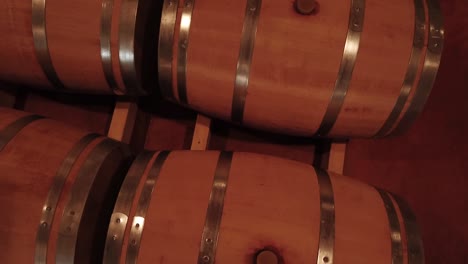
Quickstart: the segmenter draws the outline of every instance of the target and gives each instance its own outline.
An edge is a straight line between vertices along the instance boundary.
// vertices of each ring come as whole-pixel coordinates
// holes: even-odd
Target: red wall
[[[374,140],[352,140],[349,144],[345,166],[345,174],[387,189],[404,196],[415,212],[422,230],[427,264],[455,263],[457,264],[468,263],[468,0],[442,0],[442,7],[445,20],[446,38],[445,47],[438,77],[432,93],[422,114],[408,133],[400,137]]]

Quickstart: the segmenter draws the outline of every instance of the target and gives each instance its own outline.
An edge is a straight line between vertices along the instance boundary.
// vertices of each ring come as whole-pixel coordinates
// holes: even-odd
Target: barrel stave
[[[430,59],[432,66],[427,63],[428,30],[430,21],[435,21],[434,27],[440,28],[439,9],[434,3],[430,9],[424,0],[383,2],[374,0],[350,0],[345,3],[321,2],[313,13],[305,15],[296,12],[293,2],[273,0],[247,0],[227,3],[208,0],[204,1],[180,0],[178,9],[165,8],[162,17],[175,17],[175,26],[171,23],[161,23],[160,46],[168,53],[169,41],[174,42],[171,54],[160,54],[160,62],[164,62],[160,72],[161,91],[165,97],[212,116],[254,128],[300,136],[341,137],[379,137],[391,134],[395,127],[403,127],[397,131],[404,131],[422,109],[437,71],[443,39],[443,29],[433,30],[434,38],[439,42]]]
[[[109,263],[107,257],[121,253],[120,263],[131,262],[148,263],[162,261],[170,263],[197,262],[202,263],[251,263],[259,253],[265,250],[274,252],[281,263],[306,263],[310,261],[320,263],[382,263],[409,258],[406,236],[412,239],[412,249],[417,259],[422,251],[418,240],[419,234],[414,231],[414,219],[409,223],[413,230],[406,232],[405,226],[408,221],[392,198],[387,201],[382,198],[381,193],[393,197],[385,192],[342,176],[317,170],[306,164],[262,155],[245,153],[234,153],[232,159],[224,159],[231,154],[213,151],[205,152],[174,151],[167,154],[156,153],[147,166],[158,169],[159,174],[151,176],[151,170],[146,169],[141,179],[146,185],[141,192],[141,182],[134,198],[128,219],[120,228],[126,228],[123,247],[113,248],[119,252],[106,252],[104,262]],[[221,190],[225,190],[225,198],[215,203],[222,212],[219,218],[210,211]],[[230,167],[229,174],[224,182],[219,181],[220,171]],[[113,230],[109,230],[107,244],[112,243]],[[167,155],[163,162],[158,163],[162,155]],[[124,192],[131,193],[124,182]],[[396,213],[392,215],[389,210],[393,206]],[[132,166],[144,166],[145,161]],[[122,204],[118,202],[115,208],[121,208]],[[395,222],[399,223],[398,230],[395,230]],[[216,223],[220,224],[216,232]],[[149,193],[144,188],[150,188]]]
[[[120,143],[64,125],[58,122],[43,118],[25,119],[32,115],[3,107],[0,111],[0,140],[3,146],[0,150],[0,183],[1,188],[0,201],[5,211],[9,211],[0,225],[0,233],[4,237],[2,259],[9,263],[26,263],[35,261],[42,263],[55,263],[56,257],[65,255],[71,250],[56,240],[63,234],[63,226],[77,229],[79,246],[68,257],[77,261],[85,259],[87,263],[102,258],[105,235],[111,211],[125,174],[132,159],[128,147]],[[77,193],[85,196],[77,202],[83,203],[83,210],[70,208],[69,203],[72,196]],[[11,138],[6,136],[6,132],[11,133],[11,126],[18,120],[26,120],[30,123],[12,127],[17,129]],[[85,176],[92,179],[85,186],[76,184]],[[65,222],[71,217],[74,221],[69,225]],[[92,250],[81,245],[92,245]],[[93,169],[95,174],[89,173],[89,168]],[[77,214],[82,214],[77,222]]]

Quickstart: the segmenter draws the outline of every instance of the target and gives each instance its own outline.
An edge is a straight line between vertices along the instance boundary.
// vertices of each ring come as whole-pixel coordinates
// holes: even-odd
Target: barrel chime
[[[437,0],[392,1],[366,0],[289,1],[281,0],[159,0],[16,0],[0,2],[0,31],[4,37],[0,43],[0,81],[68,92],[141,96],[155,92],[167,99],[211,116],[257,129],[299,136],[338,137],[381,137],[405,131],[422,110],[435,80],[443,46],[444,30]],[[424,263],[423,247],[415,217],[407,203],[397,195],[302,163],[252,153],[208,151],[147,151],[132,153],[126,144],[36,115],[0,107],[0,201],[5,213],[0,225],[3,263],[273,263],[402,263],[415,264]],[[274,255],[265,257],[265,251]]]

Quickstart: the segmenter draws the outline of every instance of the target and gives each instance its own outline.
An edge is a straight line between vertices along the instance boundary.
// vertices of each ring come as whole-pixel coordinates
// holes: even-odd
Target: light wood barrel
[[[310,165],[257,154],[210,151],[206,152],[174,151],[156,153],[146,152],[139,155],[129,171],[120,191],[109,226],[104,257],[104,263],[253,263],[318,263],[322,264],[341,263],[373,264],[378,263],[423,263],[423,248],[414,216],[406,203],[396,196],[346,177],[315,169]],[[277,262],[255,260],[269,250]]]
[[[421,111],[429,95],[438,70],[442,49],[444,34],[438,0],[398,0],[394,1],[364,0],[243,0],[236,1],[201,0],[164,0],[159,45],[159,71],[161,92],[164,96],[207,114],[255,128],[302,136],[366,137],[381,136],[405,131]],[[315,9],[309,14],[298,12],[298,6],[306,6],[315,1]]]
[[[147,45],[156,45],[157,39],[158,16],[150,13],[159,13],[160,5],[148,0],[79,0],[73,1],[51,0],[17,0],[13,1],[0,1],[0,33],[4,36],[0,44],[0,80],[22,84],[52,88],[67,91],[95,93],[141,94],[152,85],[145,82],[152,79],[145,68],[156,68],[156,53],[153,48],[147,49]]]
[[[3,211],[0,226],[1,243],[0,258],[3,263],[100,263],[102,256],[109,217],[120,187],[131,161],[131,157],[127,148],[122,144],[94,134],[90,134],[38,116],[0,107],[0,204]]]

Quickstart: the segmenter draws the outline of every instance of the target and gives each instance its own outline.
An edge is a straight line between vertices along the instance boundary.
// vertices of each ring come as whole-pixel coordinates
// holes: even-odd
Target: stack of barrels
[[[167,99],[211,116],[258,129],[298,136],[339,137],[381,137],[405,131],[423,108],[436,76],[443,46],[444,30],[437,0],[392,1],[362,0],[295,1],[265,0],[220,1],[210,0],[75,0],[16,0],[0,2],[0,32],[5,36],[0,43],[0,81],[61,91],[139,96],[155,92]],[[208,151],[145,151],[135,154],[123,143],[32,114],[0,107],[0,199],[4,214],[0,229],[3,238],[0,256],[4,263],[310,263],[424,263],[424,254],[416,220],[407,203],[395,194],[302,163],[251,153]]]
[[[368,185],[297,162],[256,154],[210,151],[202,152],[180,151],[145,151],[134,158],[125,144],[91,133],[87,133],[42,117],[2,107],[0,111],[0,159],[1,205],[5,213],[0,229],[2,237],[2,258],[5,263],[185,263],[243,263],[360,263],[401,263],[407,258],[410,263],[422,263],[422,246],[414,216],[406,203],[399,197]],[[256,262],[263,251],[273,252],[276,262]]]

